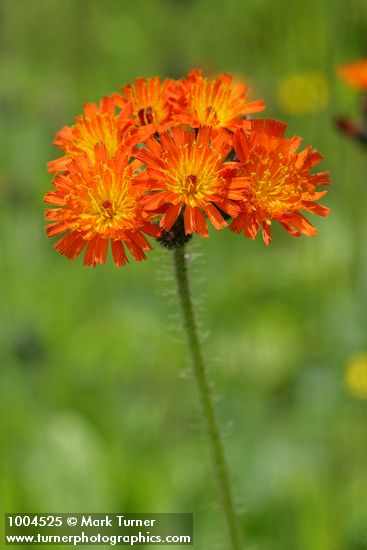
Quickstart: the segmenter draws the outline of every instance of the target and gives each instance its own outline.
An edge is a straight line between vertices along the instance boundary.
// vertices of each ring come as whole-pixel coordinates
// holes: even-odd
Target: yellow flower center
[[[105,168],[98,174],[92,175],[90,179],[77,185],[75,190],[69,196],[67,203],[72,223],[72,228],[81,231],[92,231],[107,237],[117,237],[119,231],[134,229],[138,207],[138,203],[133,195],[129,190],[131,186],[131,177],[125,172],[121,180],[117,179],[116,175],[110,168]]]
[[[186,192],[189,194],[195,194],[197,186],[197,183],[198,179],[196,175],[191,175],[193,174],[186,176],[185,185],[186,183]]]
[[[94,158],[94,147],[99,143],[104,143],[107,149],[108,156],[111,157],[116,153],[118,146],[118,130],[116,126],[115,118],[108,114],[98,114],[95,118],[89,119],[83,116],[74,128],[72,140],[70,147],[70,152],[86,152],[90,158]]]
[[[301,174],[289,160],[282,153],[278,153],[270,157],[263,159],[260,153],[251,163],[250,175],[252,182],[251,188],[252,194],[252,204],[255,209],[259,208],[266,211],[272,216],[283,213],[288,210],[294,210],[301,200],[305,185],[304,179]]]
[[[219,154],[215,154],[208,157],[207,151],[204,151],[202,145],[198,145],[194,142],[190,151],[186,145],[180,148],[180,155],[177,161],[172,165],[168,165],[165,171],[167,189],[176,195],[177,202],[182,202],[191,206],[205,206],[211,199],[212,195],[218,192],[220,188],[222,180],[218,175],[217,170],[217,166],[221,159]]]
[[[232,92],[231,88],[223,85],[215,88],[215,84],[204,79],[203,83],[199,83],[192,88],[190,102],[191,109],[196,112],[197,119],[201,125],[210,125],[214,127],[221,127],[237,116],[239,113],[238,105],[235,105],[232,99]]]

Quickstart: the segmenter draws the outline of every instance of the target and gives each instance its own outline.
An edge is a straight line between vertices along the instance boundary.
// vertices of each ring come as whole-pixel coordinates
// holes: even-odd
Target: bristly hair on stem
[[[214,408],[212,391],[209,382],[201,348],[190,291],[187,264],[187,257],[185,253],[185,245],[178,247],[173,247],[174,270],[177,284],[178,295],[180,300],[183,319],[183,323],[187,338],[189,352],[202,406],[203,420],[207,430],[212,453],[215,477],[216,477],[224,514],[227,524],[231,550],[243,550],[242,539],[238,524],[231,492],[230,479],[217,418]]]

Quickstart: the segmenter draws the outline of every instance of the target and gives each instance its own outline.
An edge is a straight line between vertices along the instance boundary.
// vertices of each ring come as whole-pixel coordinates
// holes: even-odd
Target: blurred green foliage
[[[360,96],[335,78],[337,64],[362,57],[367,53],[367,5],[364,0],[252,1],[224,0],[0,0],[1,111],[0,182],[1,241],[0,498],[2,511],[97,511],[140,512],[191,511],[195,514],[195,549],[226,549],[226,530],[218,507],[205,434],[199,421],[198,399],[186,360],[184,339],[181,333],[168,253],[155,249],[146,262],[118,270],[109,262],[105,268],[87,269],[58,255],[44,235],[42,195],[50,186],[45,163],[59,154],[51,144],[57,129],[72,122],[86,101],[95,101],[137,76],[179,76],[198,66],[210,73],[224,70],[248,77],[254,89],[253,98],[264,97],[268,106],[267,115],[286,119],[290,129],[321,150],[325,157],[323,169],[331,169],[334,183],[324,203],[333,208],[329,220],[314,220],[321,233],[314,239],[295,239],[276,227],[271,247],[223,231],[193,245],[194,294],[200,307],[203,331],[209,331],[204,345],[219,400],[216,405],[226,434],[227,453],[248,550],[362,550],[367,548],[367,402],[350,397],[344,383],[345,366],[351,354],[366,351],[367,283],[366,241],[367,153],[335,131],[331,120],[339,113],[358,115]],[[319,73],[327,80],[331,99],[321,111],[296,117],[283,112],[277,98],[278,85],[289,75],[310,71]]]

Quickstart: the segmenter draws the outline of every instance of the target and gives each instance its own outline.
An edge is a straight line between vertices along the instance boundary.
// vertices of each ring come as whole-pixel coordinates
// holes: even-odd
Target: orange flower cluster
[[[317,232],[300,211],[326,216],[329,210],[315,202],[326,193],[317,189],[330,183],[328,172],[311,173],[312,169],[323,157],[309,146],[299,153],[300,138],[284,138],[286,124],[273,120],[252,119],[248,117],[265,109],[263,101],[248,101],[248,85],[234,82],[228,73],[209,80],[196,69],[180,80],[140,79],[123,87],[121,92],[102,99],[98,104],[87,104],[73,126],[65,126],[57,135],[54,143],[65,155],[48,163],[49,172],[54,173],[53,190],[46,193],[44,201],[53,207],[46,210],[46,219],[51,222],[46,229],[49,237],[61,236],[54,246],[60,253],[73,260],[84,250],[84,265],[105,264],[109,243],[116,266],[128,263],[126,248],[136,261],[146,259],[145,252],[153,247],[145,236],[161,239],[178,227],[184,239],[194,233],[202,237],[208,237],[208,221],[217,231],[227,226],[233,231],[253,239],[260,229],[266,244],[270,243],[270,227],[274,219],[293,235],[313,235]]]

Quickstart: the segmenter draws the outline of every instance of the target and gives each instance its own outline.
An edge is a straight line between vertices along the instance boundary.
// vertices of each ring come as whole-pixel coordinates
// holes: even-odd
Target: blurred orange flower
[[[53,173],[60,171],[65,171],[70,160],[81,153],[86,153],[93,159],[95,146],[99,143],[104,143],[109,156],[112,157],[123,143],[128,131],[132,124],[129,120],[129,116],[131,112],[131,106],[119,96],[116,94],[115,96],[105,97],[100,101],[98,106],[93,103],[89,103],[84,106],[84,114],[76,118],[75,125],[71,127],[65,126],[60,130],[55,139],[54,144],[66,153],[65,155],[48,163],[48,172]],[[115,113],[115,109],[118,101],[123,108],[118,117]]]
[[[270,228],[272,220],[277,220],[291,235],[298,236],[302,233],[312,237],[317,231],[299,211],[303,210],[322,216],[328,216],[329,209],[315,202],[325,195],[325,191],[315,191],[319,186],[329,185],[329,172],[310,173],[311,169],[323,158],[318,151],[308,146],[300,153],[296,152],[302,140],[296,136],[290,139],[284,138],[286,123],[270,119],[264,120],[252,120],[250,136],[241,129],[234,136],[234,147],[241,166],[241,176],[250,180],[241,200],[241,211],[231,224],[230,229],[239,234],[243,231],[247,237],[254,239],[261,227],[264,243],[269,244],[271,240]]]
[[[341,65],[338,68],[338,74],[340,78],[353,87],[367,92],[367,59],[363,59],[354,62]]]
[[[133,186],[136,168],[141,165],[137,160],[129,164],[130,154],[124,148],[120,149],[114,158],[109,158],[109,152],[105,144],[95,146],[92,158],[84,152],[68,163],[68,173],[57,175],[53,182],[55,190],[47,193],[44,198],[45,202],[60,207],[46,210],[46,219],[52,222],[45,228],[49,237],[66,233],[55,245],[56,249],[71,260],[75,260],[86,246],[83,265],[94,266],[105,263],[110,240],[114,262],[118,266],[128,263],[124,244],[137,262],[146,258],[144,251],[153,248],[142,233],[158,238],[160,232],[158,227],[151,223],[152,216],[143,211],[141,207],[142,192],[139,187]]]
[[[159,225],[168,232],[183,211],[185,233],[190,234],[194,232],[203,237],[208,237],[208,228],[203,211],[217,230],[227,225],[220,210],[231,216],[238,214],[239,209],[235,202],[240,198],[239,189],[243,187],[242,178],[238,178],[234,185],[229,175],[238,168],[234,163],[223,163],[233,147],[231,137],[225,130],[214,136],[212,128],[200,127],[197,131],[176,126],[169,132],[159,134],[158,138],[152,137],[145,143],[146,149],[139,148],[134,151],[135,156],[147,165],[147,169],[139,174],[136,181],[150,192],[144,200],[144,208],[149,211],[164,211]]]
[[[246,124],[245,116],[265,110],[264,100],[249,102],[248,97],[249,90],[247,85],[243,83],[233,84],[231,75],[223,73],[214,79],[204,78],[200,70],[193,70],[186,78],[181,80],[181,98],[175,103],[175,115],[180,122],[194,127],[209,125],[216,129],[226,128],[232,131]]]

